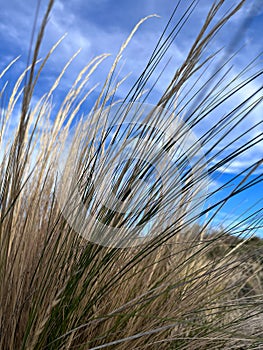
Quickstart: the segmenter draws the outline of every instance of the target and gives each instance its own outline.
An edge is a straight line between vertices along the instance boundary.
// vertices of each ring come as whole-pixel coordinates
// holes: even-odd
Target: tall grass
[[[144,70],[125,98],[116,105],[116,97],[122,81],[118,80],[117,69],[122,53],[145,18],[138,24],[121,48],[88,116],[79,117],[81,106],[92,92],[86,87],[91,75],[108,55],[97,56],[81,71],[55,113],[52,97],[69,65],[67,64],[50,90],[33,107],[32,100],[38,80],[49,57],[62,43],[57,43],[42,61],[38,61],[39,51],[47,22],[54,1],[50,0],[28,68],[18,79],[2,113],[0,137],[2,156],[0,168],[0,321],[0,349],[260,349],[263,343],[262,322],[262,264],[256,256],[250,258],[243,245],[262,223],[262,209],[242,214],[239,221],[213,234],[208,230],[219,211],[235,196],[258,184],[263,179],[259,171],[262,162],[251,163],[242,173],[215,190],[200,192],[214,173],[262,141],[262,134],[256,134],[244,143],[240,142],[233,152],[227,140],[220,161],[214,151],[219,143],[247,117],[262,100],[261,90],[227,112],[218,122],[217,126],[204,132],[198,143],[188,142],[195,126],[207,119],[221,106],[228,106],[228,100],[261,77],[262,72],[253,61],[234,77],[223,72],[229,57],[219,66],[214,65],[216,54],[205,57],[205,50],[228,21],[244,5],[242,0],[219,20],[218,14],[226,1],[216,1],[212,6],[201,29],[182,66],[178,68],[156,105],[145,112],[143,108],[151,91],[145,93],[148,81],[171,44],[177,36],[178,30],[190,14],[197,2],[193,1],[174,27],[167,26]],[[113,187],[123,209],[132,204],[133,212],[109,210],[110,196],[107,190],[112,179],[105,175],[113,163],[121,160],[122,165],[116,177]],[[177,157],[162,179],[155,177],[149,163],[157,162],[174,149]],[[21,98],[21,110],[17,127],[7,145],[8,125]],[[128,151],[124,146],[135,133],[141,135]],[[145,194],[140,181],[151,178],[150,190]],[[244,237],[233,244],[226,243],[232,233]],[[208,70],[212,73],[200,88],[194,89]],[[173,134],[165,139],[159,129],[166,130],[172,125]],[[198,207],[198,203],[213,198],[217,198],[209,205]],[[187,154],[177,151],[178,144],[187,146]],[[1,74],[2,80],[7,70],[12,68],[14,61]],[[4,102],[5,85],[0,95]],[[173,176],[176,167],[181,177]],[[176,6],[172,19],[178,14]],[[116,125],[126,125],[125,129]],[[131,193],[131,184],[135,190]]]

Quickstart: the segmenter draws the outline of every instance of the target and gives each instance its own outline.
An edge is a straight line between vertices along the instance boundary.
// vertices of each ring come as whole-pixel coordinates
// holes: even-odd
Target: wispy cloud
[[[156,0],[136,0],[132,2],[105,0],[73,0],[69,2],[57,0],[49,22],[41,53],[42,58],[54,44],[67,32],[67,36],[51,57],[45,69],[44,79],[40,80],[37,92],[38,97],[48,91],[52,83],[71,56],[81,48],[81,52],[67,71],[58,90],[60,94],[56,103],[59,104],[60,96],[64,96],[82,67],[97,55],[104,53],[111,53],[112,57],[108,58],[90,79],[89,88],[98,82],[103,83],[114,57],[134,26],[141,18],[154,13],[158,14],[161,18],[152,18],[143,24],[125,51],[122,61],[125,65],[120,74],[120,80],[127,74],[132,73],[117,93],[123,98],[144,67],[172,12],[174,3],[169,0],[160,1]],[[234,51],[244,45],[243,49],[230,63],[226,69],[233,65],[231,76],[235,76],[243,69],[246,64],[262,51],[262,40],[259,29],[263,18],[263,0],[258,0],[254,2],[250,2],[230,21],[212,44],[206,55],[224,47],[224,53],[220,53],[219,60],[228,59]],[[21,58],[7,75],[11,86],[19,73],[25,69],[36,6],[35,0],[22,1],[14,0],[2,4],[1,12],[0,31],[1,58],[0,69],[21,53]],[[157,75],[169,60],[169,64],[155,86],[150,103],[158,99],[185,58],[203,22],[211,4],[211,0],[204,0],[199,2],[198,6],[190,19],[189,23],[172,44],[159,70],[150,82],[148,88],[155,80]],[[214,158],[213,162],[217,163],[241,145],[257,136],[263,135],[262,114],[262,103],[222,140],[213,151]],[[236,106],[240,104],[262,86],[260,78],[247,86],[226,102],[194,129],[198,136],[217,125],[218,121]],[[263,151],[263,146],[262,142],[245,152],[227,166],[219,169],[223,174],[231,174],[235,175],[262,157]],[[238,141],[234,142],[235,138],[256,124],[259,124],[251,131],[243,135]],[[40,9],[39,18],[43,15],[46,3],[42,1]],[[226,9],[237,3],[233,0],[226,1]],[[209,75],[205,72],[199,83],[200,87]],[[12,117],[11,125],[15,125],[17,118],[17,112]],[[182,14],[187,5],[183,5],[177,14]],[[261,90],[253,99],[254,101],[262,95]],[[258,59],[258,69],[262,67],[262,60]],[[227,144],[227,150],[217,155]],[[182,113],[186,114],[190,111],[186,108]],[[262,168],[258,168],[258,174],[262,172]],[[242,32],[238,31],[241,24]],[[190,0],[184,3],[190,4]],[[218,14],[219,18],[223,11]],[[213,182],[214,187],[218,184]],[[236,80],[235,85],[240,81]]]

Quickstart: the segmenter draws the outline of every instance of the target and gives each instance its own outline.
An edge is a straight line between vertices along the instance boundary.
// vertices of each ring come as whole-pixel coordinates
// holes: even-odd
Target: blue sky
[[[143,24],[124,53],[123,58],[125,65],[121,74],[132,73],[119,92],[119,97],[124,97],[132,83],[143,69],[156,43],[174,8],[175,1],[165,0],[136,0],[132,1],[110,0],[83,0],[61,1],[57,0],[49,22],[41,52],[43,56],[50,48],[63,34],[68,33],[58,50],[52,55],[37,89],[35,99],[41,96],[50,86],[70,57],[81,47],[81,52],[68,70],[54,99],[59,101],[65,89],[69,87],[79,70],[96,55],[104,53],[113,54],[101,67],[92,78],[91,86],[98,81],[103,81],[114,57],[136,23],[142,18],[155,13],[161,17],[151,18]],[[218,36],[209,49],[208,53],[216,50],[224,46],[224,57],[229,57],[235,50],[244,45],[242,50],[233,61],[232,76],[238,73],[245,65],[262,51],[263,13],[263,0],[250,0],[240,12],[232,19]],[[26,64],[30,38],[35,13],[36,1],[32,0],[22,1],[12,0],[1,3],[0,26],[0,50],[1,54],[0,69],[6,66],[11,60],[20,55],[22,56],[7,75],[10,82],[10,89],[15,78],[22,71]],[[154,102],[161,94],[164,86],[168,84],[177,67],[182,63],[205,18],[212,0],[200,0],[196,9],[179,37],[171,46],[160,68],[170,59],[170,63],[154,89],[150,102]],[[223,207],[216,221],[218,225],[222,223],[234,222],[239,215],[255,203],[257,209],[262,208],[262,199],[263,187],[262,182],[256,186],[233,199]],[[242,155],[226,169],[222,169],[213,175],[213,187],[219,186],[257,160],[261,159],[263,154],[263,141]],[[262,123],[250,133],[246,134],[241,140],[231,145],[236,136],[251,126],[262,121],[262,103],[246,119],[217,146],[217,151],[229,142],[228,152],[232,151],[255,135],[262,135],[263,130]],[[256,80],[216,112],[202,122],[195,130],[196,134],[200,135],[211,126],[215,125],[228,108],[240,103],[252,93],[262,86],[262,77]],[[47,2],[42,0],[40,8],[40,18],[43,13]],[[227,0],[225,10],[232,5],[237,4],[237,1]],[[184,0],[178,14],[179,15],[190,1]],[[258,69],[262,68],[262,55],[258,62]],[[256,176],[262,174],[262,167],[257,170]],[[262,97],[262,91],[257,94],[257,98]],[[219,155],[216,159],[217,162],[223,155]],[[263,236],[263,229],[258,231]]]

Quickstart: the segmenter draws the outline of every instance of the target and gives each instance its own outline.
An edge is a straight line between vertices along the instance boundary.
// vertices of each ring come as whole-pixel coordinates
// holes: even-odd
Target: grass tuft
[[[0,221],[0,349],[33,349],[193,349],[260,349],[263,343],[262,293],[263,289],[262,254],[262,240],[253,236],[262,225],[262,210],[255,206],[222,229],[213,229],[213,223],[231,199],[262,182],[262,161],[252,162],[242,171],[215,189],[209,186],[210,180],[248,150],[254,149],[262,140],[262,134],[255,132],[262,122],[249,127],[236,137],[234,151],[228,138],[262,101],[261,88],[249,95],[249,86],[260,79],[263,71],[258,66],[259,56],[234,76],[229,73],[227,66],[238,52],[217,65],[221,51],[207,55],[207,50],[228,21],[241,9],[246,1],[239,1],[219,19],[219,14],[225,4],[223,0],[214,2],[182,65],[178,68],[155,105],[146,104],[153,88],[146,92],[147,85],[167,51],[187,22],[198,3],[194,1],[177,20],[178,3],[144,70],[123,100],[117,100],[118,92],[125,80],[119,77],[118,69],[122,54],[138,29],[151,15],[140,21],[123,44],[88,114],[80,117],[83,104],[99,86],[86,89],[92,75],[109,55],[103,53],[83,67],[57,108],[52,98],[64,74],[78,53],[70,59],[47,93],[33,105],[35,90],[47,61],[63,42],[63,38],[51,48],[43,60],[39,60],[39,52],[54,1],[50,0],[33,49],[31,62],[16,82],[0,118]],[[198,139],[194,138],[194,131],[204,120],[208,120],[234,96],[245,91],[247,98],[230,109]],[[6,97],[5,74],[17,63],[17,57],[0,74],[3,87],[0,95],[2,106]],[[16,128],[9,127],[18,105],[21,109]],[[245,133],[255,130],[252,137],[243,142]],[[111,181],[118,205],[112,203]],[[161,178],[151,164],[160,164]],[[111,173],[112,166],[119,163],[119,168]],[[147,192],[142,182],[147,182]]]

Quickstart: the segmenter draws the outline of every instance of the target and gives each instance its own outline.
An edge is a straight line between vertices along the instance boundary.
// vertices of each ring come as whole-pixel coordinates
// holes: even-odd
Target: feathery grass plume
[[[227,135],[248,118],[262,101],[261,88],[233,107],[198,139],[194,137],[194,128],[240,92],[245,90],[262,76],[262,69],[257,67],[259,56],[233,77],[226,68],[237,53],[216,64],[219,51],[207,56],[206,50],[232,16],[244,5],[245,1],[239,1],[218,20],[218,14],[226,2],[222,0],[214,2],[183,64],[178,68],[155,105],[147,104],[152,89],[146,92],[147,84],[170,46],[187,23],[198,2],[193,0],[173,26],[172,21],[178,15],[179,1],[143,72],[122,102],[115,98],[124,79],[119,79],[117,71],[121,56],[134,34],[148,17],[141,20],[123,44],[88,115],[80,118],[79,113],[84,102],[97,87],[86,88],[91,76],[108,55],[102,54],[83,67],[55,113],[52,97],[68,67],[78,53],[69,60],[49,91],[33,107],[32,100],[38,80],[49,57],[62,43],[62,39],[54,45],[41,63],[38,56],[45,29],[53,4],[50,0],[37,39],[31,62],[18,79],[1,116],[0,213],[0,349],[7,349],[188,349],[260,349],[263,343],[262,286],[262,241],[250,238],[262,224],[262,209],[253,207],[221,230],[211,231],[210,226],[227,203],[262,180],[262,161],[255,162],[220,187],[206,190],[210,177],[262,141],[262,134],[255,133],[262,121],[242,132],[255,131],[249,140],[243,141],[242,134],[230,142]],[[21,110],[17,127],[11,138],[9,121],[22,97]],[[1,74],[0,79],[16,62],[15,58]],[[233,141],[239,141],[235,149],[230,148]],[[0,93],[3,100],[6,83]]]

